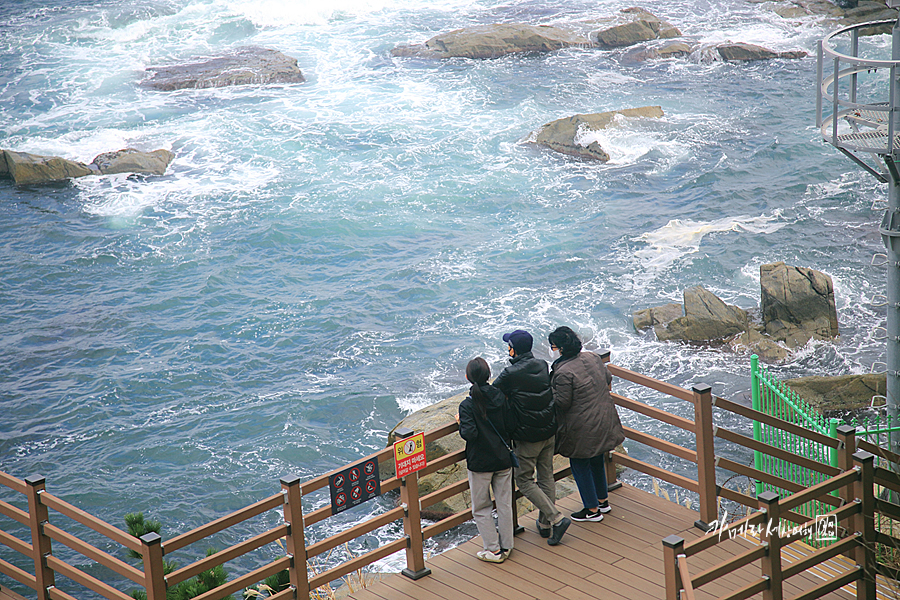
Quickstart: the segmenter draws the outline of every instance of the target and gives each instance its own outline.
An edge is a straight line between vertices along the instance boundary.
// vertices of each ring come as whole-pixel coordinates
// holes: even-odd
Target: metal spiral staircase
[[[895,423],[900,413],[900,172],[897,164],[900,160],[900,41],[900,17],[897,22],[883,21],[858,24],[835,31],[819,42],[817,56],[817,94],[816,119],[823,138],[880,181],[889,185],[888,203],[879,229],[887,254],[880,255],[887,272],[887,287],[884,301],[880,303],[887,308],[886,325],[886,347],[887,410]],[[860,49],[860,34],[864,29],[891,24],[892,28],[891,54],[889,59],[875,59],[880,54],[887,53],[876,41]],[[890,8],[900,8],[900,0],[886,0]]]

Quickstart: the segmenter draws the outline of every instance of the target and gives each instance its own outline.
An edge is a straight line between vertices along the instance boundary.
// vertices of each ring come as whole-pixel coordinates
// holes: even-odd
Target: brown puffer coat
[[[585,351],[571,357],[562,357],[553,363],[551,377],[551,386],[558,419],[558,429],[556,437],[556,453],[571,458],[591,458],[612,450],[624,441],[625,437],[615,405],[610,395],[610,384],[612,377],[599,355]]]

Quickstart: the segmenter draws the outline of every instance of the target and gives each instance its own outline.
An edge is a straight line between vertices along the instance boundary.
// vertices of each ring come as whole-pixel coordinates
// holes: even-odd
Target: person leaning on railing
[[[510,365],[503,370],[492,384],[505,394],[516,419],[517,427],[511,434],[520,465],[514,471],[516,483],[522,494],[539,509],[539,516],[536,524],[539,534],[548,540],[548,544],[554,546],[559,544],[571,521],[562,515],[555,505],[555,481],[553,469],[553,460],[557,425],[550,382],[550,375],[546,361],[535,357],[532,352],[533,338],[526,330],[517,330],[503,335],[503,339],[509,346]]]
[[[465,375],[472,385],[468,396],[460,403],[459,412],[456,416],[460,435],[466,442],[466,456],[473,517],[485,548],[476,554],[479,559],[487,562],[500,563],[506,560],[513,547],[512,488],[512,461],[510,448],[510,432],[515,429],[515,422],[504,395],[500,390],[488,383],[491,369],[483,358],[477,357],[468,362]],[[498,522],[496,529],[493,520],[490,490],[493,490],[497,510]]]
[[[557,409],[558,428],[556,436],[556,449],[558,453],[569,458],[572,472],[584,506],[582,510],[571,514],[572,520],[598,522],[603,519],[603,513],[610,512],[604,455],[626,439],[616,408],[610,395],[610,384],[612,377],[600,356],[594,353],[582,350],[582,344],[576,333],[567,326],[556,328],[548,337],[552,351],[561,353],[551,366],[551,385],[554,403]]]

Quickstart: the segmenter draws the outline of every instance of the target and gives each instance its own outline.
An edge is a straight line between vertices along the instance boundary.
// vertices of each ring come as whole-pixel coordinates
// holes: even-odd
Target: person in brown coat
[[[553,362],[551,369],[551,386],[557,411],[558,427],[556,442],[557,453],[570,458],[571,469],[585,508],[570,515],[573,520],[600,522],[604,514],[610,511],[604,455],[623,442],[625,438],[615,405],[610,395],[610,384],[612,377],[598,354],[582,350],[581,341],[573,330],[566,326],[555,329],[548,337],[551,350],[560,352],[560,357]]]

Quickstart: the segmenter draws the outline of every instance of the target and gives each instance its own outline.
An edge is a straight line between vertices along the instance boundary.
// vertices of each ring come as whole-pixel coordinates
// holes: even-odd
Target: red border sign
[[[394,443],[394,448],[396,472],[396,478],[404,477],[425,467],[427,463],[426,458],[424,438],[424,433],[421,432],[410,437],[399,440]]]

